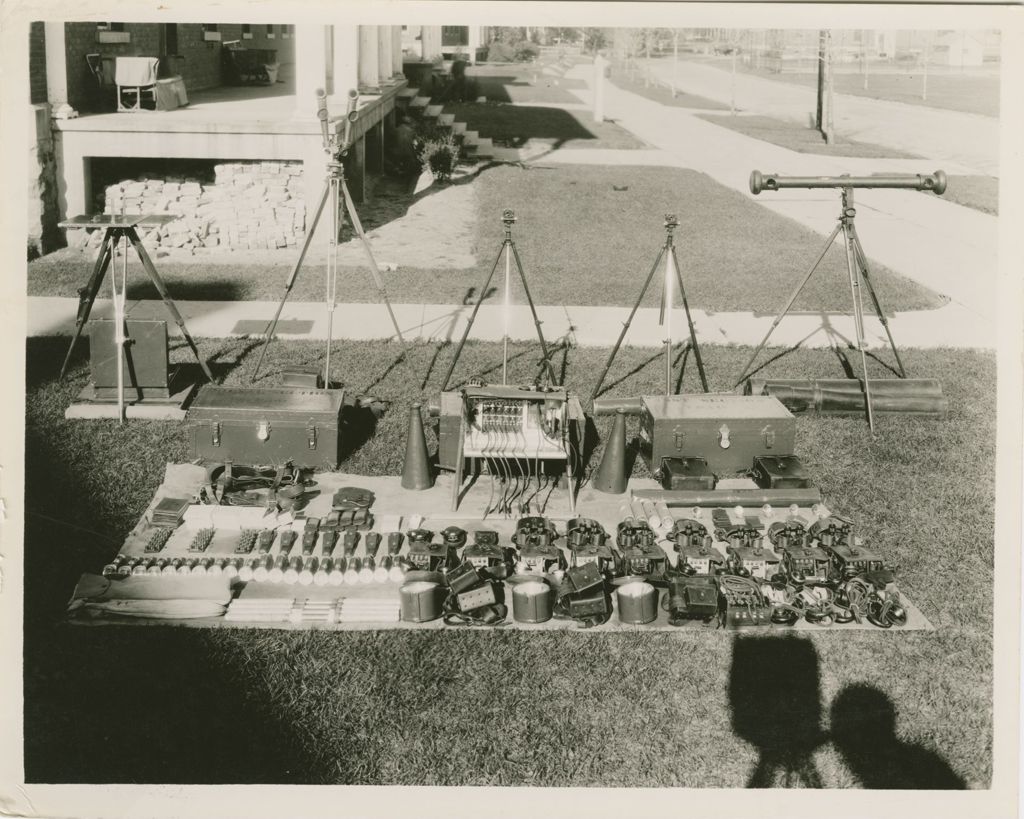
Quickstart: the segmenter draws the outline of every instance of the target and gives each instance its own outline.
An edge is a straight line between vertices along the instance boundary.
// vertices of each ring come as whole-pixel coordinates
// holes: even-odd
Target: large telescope
[[[947,181],[945,173],[939,169],[931,174],[881,174],[869,176],[856,177],[845,175],[832,177],[826,176],[812,177],[783,176],[776,174],[763,174],[755,169],[750,175],[750,191],[757,196],[762,190],[774,191],[784,188],[887,188],[929,191],[941,195],[946,189]]]

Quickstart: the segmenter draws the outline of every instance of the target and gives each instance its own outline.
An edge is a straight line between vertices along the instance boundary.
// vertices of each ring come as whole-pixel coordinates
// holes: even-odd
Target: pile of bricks
[[[104,213],[147,214],[173,214],[179,217],[157,229],[139,229],[143,244],[152,251],[171,250],[188,254],[216,248],[224,250],[293,248],[305,236],[305,204],[303,199],[301,162],[255,161],[224,163],[214,166],[215,180],[212,185],[179,175],[140,174],[140,178],[106,186],[103,202]],[[69,230],[69,245],[99,244],[102,231],[95,231],[88,237],[72,237]]]

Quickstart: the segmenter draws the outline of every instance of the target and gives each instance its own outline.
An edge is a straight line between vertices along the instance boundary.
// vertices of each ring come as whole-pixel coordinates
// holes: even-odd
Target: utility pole
[[[679,34],[678,30],[675,29],[673,39],[673,62],[672,85],[671,93],[673,98],[675,98],[677,93],[678,73],[678,46]]]
[[[822,134],[827,144],[831,144],[834,140],[833,117],[833,81],[831,51],[831,33],[827,29],[819,32],[818,65],[817,102],[815,123],[817,128]]]

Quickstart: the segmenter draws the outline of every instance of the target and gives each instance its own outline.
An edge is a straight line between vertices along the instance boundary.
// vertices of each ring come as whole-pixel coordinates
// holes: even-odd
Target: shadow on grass
[[[812,641],[791,634],[784,636],[737,636],[734,642],[728,690],[733,732],[758,750],[759,757],[747,783],[747,788],[788,787],[824,787],[813,757],[817,750],[830,741],[858,780],[865,788],[894,789],[963,789],[966,783],[939,754],[918,744],[900,740],[896,734],[896,708],[887,694],[875,687],[863,684],[851,684],[839,692],[831,706],[831,732],[822,728],[823,713],[818,653]]]

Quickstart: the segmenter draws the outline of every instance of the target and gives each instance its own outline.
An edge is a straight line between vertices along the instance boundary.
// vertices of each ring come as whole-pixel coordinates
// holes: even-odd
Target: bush
[[[459,155],[459,146],[450,132],[444,135],[438,135],[424,141],[419,154],[423,168],[429,170],[435,180],[441,182],[448,181],[455,169]]]
[[[496,40],[488,45],[486,58],[488,62],[511,62],[515,57],[516,52],[513,47],[505,43]]]
[[[540,55],[540,50],[539,46],[531,42],[526,41],[518,43],[515,47],[514,58],[516,61],[525,62],[536,59]]]

